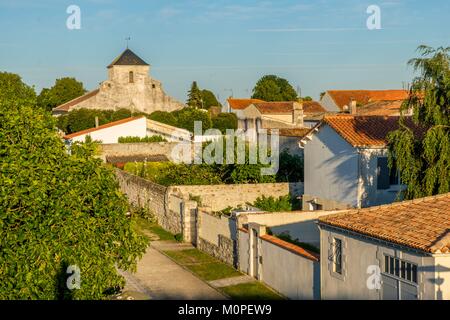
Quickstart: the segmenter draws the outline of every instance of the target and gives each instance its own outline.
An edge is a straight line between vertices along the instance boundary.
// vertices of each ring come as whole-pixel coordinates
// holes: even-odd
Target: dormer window
[[[134,83],[134,75],[133,71],[130,71],[129,74],[129,83]]]

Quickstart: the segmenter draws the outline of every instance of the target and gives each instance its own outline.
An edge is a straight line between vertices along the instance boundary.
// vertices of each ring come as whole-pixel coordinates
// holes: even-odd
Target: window
[[[388,163],[388,157],[378,157],[377,160],[377,189],[382,190],[389,189],[391,185],[399,185],[399,178],[397,166],[396,167],[395,161],[392,169],[389,168]]]
[[[133,71],[130,71],[129,74],[129,83],[134,83],[134,75]]]
[[[409,282],[418,283],[417,269],[417,265],[408,262],[391,256],[385,255],[384,273],[399,279],[408,281]]]
[[[334,238],[333,243],[333,272],[340,274],[342,274],[342,240]]]

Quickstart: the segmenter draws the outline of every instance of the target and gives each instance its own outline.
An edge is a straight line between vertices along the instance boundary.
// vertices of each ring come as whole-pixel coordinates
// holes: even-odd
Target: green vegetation
[[[274,236],[286,242],[287,242],[298,246],[304,249],[315,253],[320,254],[320,249],[308,243],[301,242],[297,239],[292,239],[291,235],[287,233],[282,233]]]
[[[221,113],[217,116],[212,118],[212,127],[221,131],[222,134],[226,134],[226,129],[231,129],[236,130],[238,127],[238,121],[237,117],[235,113]]]
[[[143,113],[133,113],[127,109],[120,109],[116,111],[110,110],[82,109],[78,109],[70,112],[66,114],[59,116],[57,120],[57,127],[63,131],[68,134],[95,127],[95,118],[98,117],[99,125],[103,125],[112,122],[128,118],[134,116],[149,116]]]
[[[202,95],[201,91],[198,86],[196,81],[194,81],[191,86],[191,88],[188,93],[188,96],[187,105],[191,107],[196,109],[200,109],[203,108],[202,105]]]
[[[222,107],[221,103],[219,102],[213,92],[212,92],[209,90],[205,89],[201,91],[202,98],[203,104],[202,102],[202,106],[204,109],[208,109],[213,106]]]
[[[273,212],[278,212],[298,210],[301,208],[301,204],[299,200],[294,197],[290,195],[282,196],[278,198],[274,198],[273,196],[265,197],[267,196],[258,197],[254,203],[248,204],[258,208],[264,211]]]
[[[140,163],[132,162],[125,165],[124,170],[138,176],[165,186],[176,185],[201,185],[224,184],[274,183],[275,182],[298,182],[303,176],[303,160],[299,157],[294,157],[284,152],[280,154],[280,169],[276,175],[261,175],[261,169],[269,166],[261,164],[249,164],[248,161],[249,150],[247,145],[247,155],[245,164],[234,164],[230,165],[224,164],[190,164],[176,164],[168,162],[162,162]],[[293,198],[290,202],[292,207],[297,207]],[[235,153],[235,162],[237,162],[237,156]],[[295,164],[296,159],[300,162]]]
[[[0,92],[0,172],[0,291],[0,299],[102,299],[124,285],[124,280],[117,272],[117,266],[123,270],[134,270],[137,260],[145,250],[147,241],[132,229],[132,220],[126,217],[128,206],[127,199],[120,193],[113,170],[103,165],[101,160],[93,157],[95,146],[91,143],[73,145],[70,155],[57,133],[54,119],[48,112],[36,107],[36,97],[32,89],[22,83],[17,76],[1,74],[0,80],[7,83]],[[81,288],[70,292],[65,284],[68,278],[67,266],[76,265],[81,271]]]
[[[233,300],[284,300],[284,298],[258,281],[246,283],[226,287],[220,289],[226,294]]]
[[[420,58],[412,59],[409,63],[419,75],[414,79],[410,89],[410,96],[402,106],[402,111],[413,109],[413,122],[428,129],[423,136],[415,135],[405,123],[405,117],[401,117],[399,123],[401,128],[387,135],[390,145],[389,163],[392,171],[394,161],[400,173],[401,181],[408,186],[402,195],[407,199],[411,199],[449,192],[450,188],[450,47],[435,49],[421,45],[418,49],[421,54]]]
[[[252,98],[256,99],[260,99],[266,101],[296,101],[298,98],[297,93],[293,87],[289,83],[286,79],[281,78],[274,75],[266,75],[261,78],[257,83],[253,90],[253,94]]]
[[[22,102],[26,102],[31,105],[35,105],[36,101],[36,94],[33,87],[31,87],[22,82],[22,80],[20,76],[16,74],[5,72],[0,72],[0,101],[6,103],[17,104]]]
[[[154,221],[140,217],[133,217],[134,225],[136,231],[150,240],[153,236],[157,236],[161,241],[171,241],[169,240],[175,241],[175,235],[167,231],[160,226]]]
[[[82,83],[77,81],[75,78],[65,77],[67,78],[56,79],[55,83],[53,87],[49,89],[44,87],[41,92],[37,98],[37,102],[38,106],[46,110],[50,111],[54,108],[65,103],[83,95],[86,93]]]
[[[125,137],[119,137],[118,142],[121,143],[150,143],[163,142],[167,142],[167,140],[163,138],[163,137],[159,135],[154,135],[156,136],[147,136],[142,138],[140,137],[129,137],[131,136]]]
[[[225,278],[233,277],[242,275],[240,272],[203,252],[196,249],[188,249],[190,250],[172,251],[165,251],[165,253],[179,264],[190,270],[200,278],[206,281],[210,281]]]

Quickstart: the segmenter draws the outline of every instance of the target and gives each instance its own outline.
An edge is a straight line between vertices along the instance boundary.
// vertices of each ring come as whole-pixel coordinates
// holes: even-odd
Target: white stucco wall
[[[290,299],[299,300],[311,300],[320,296],[320,285],[318,276],[319,268],[319,263],[301,256],[262,239],[260,244],[261,248],[262,264],[260,265],[261,271],[261,281],[267,284],[274,289]],[[315,279],[315,271],[317,274]]]
[[[375,241],[368,238],[363,238],[339,231],[326,228],[321,228],[321,291],[322,299],[356,299],[373,300],[382,299],[383,295],[382,289],[378,290],[370,290],[367,285],[367,281],[371,274],[367,273],[368,267],[372,265],[380,267],[382,273],[384,269],[384,255],[386,254],[418,265],[418,290],[417,288],[418,299],[435,299],[436,295],[435,283],[435,258],[405,248],[388,245],[387,243]],[[343,275],[339,276],[332,272],[332,268],[329,257],[331,254],[330,248],[334,237],[342,240],[343,250],[342,254],[343,258]],[[444,276],[444,297],[449,298],[450,275],[450,267],[448,272],[440,274]],[[440,264],[449,267],[450,257],[440,260]]]
[[[240,271],[245,273],[249,273],[249,249],[250,237],[248,232],[245,232],[239,229],[238,234],[239,232],[238,245],[238,252],[239,260],[238,262]]]
[[[323,124],[317,133],[312,136],[312,140],[307,142],[304,148],[305,174],[305,194],[319,198],[332,200],[352,206],[357,206],[358,184],[358,152],[332,129],[328,125]]]
[[[328,111],[333,112],[337,112],[341,111],[332,98],[327,91],[326,93],[322,98],[320,101],[320,104]]]
[[[147,118],[143,117],[138,119],[121,124],[106,128],[101,129],[74,137],[70,139],[73,142],[84,142],[87,136],[91,137],[93,141],[100,141],[104,144],[118,143],[119,137],[127,137],[125,136],[139,137],[144,138],[147,134],[147,128],[146,119]]]

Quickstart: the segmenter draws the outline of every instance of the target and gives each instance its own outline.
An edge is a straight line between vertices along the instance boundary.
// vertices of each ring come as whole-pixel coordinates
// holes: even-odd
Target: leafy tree
[[[414,79],[410,88],[409,97],[402,106],[402,110],[413,110],[413,121],[427,129],[424,135],[417,135],[407,126],[405,116],[401,117],[399,123],[400,128],[389,134],[390,150],[389,162],[392,169],[394,162],[400,172],[401,181],[406,184],[407,188],[404,192],[404,197],[408,199],[449,192],[450,188],[450,54],[450,47],[434,49],[426,46],[420,46],[417,50],[421,53],[421,57],[408,61],[419,75]]]
[[[203,103],[202,107],[205,109],[209,109],[210,107],[215,106],[222,107],[222,106],[214,94],[214,93],[209,90],[204,89],[204,90],[201,91],[201,94]]]
[[[198,86],[196,81],[194,81],[191,86],[191,88],[189,92],[188,93],[188,100],[187,102],[188,106],[195,108],[202,108],[202,93]]]
[[[0,72],[0,101],[3,101],[5,103],[15,103],[26,102],[31,104],[35,103],[36,98],[36,94],[33,88],[23,83],[21,77],[16,74],[5,72]]]
[[[66,78],[57,79],[53,87],[49,89],[47,88],[43,88],[38,98],[39,106],[45,109],[50,110],[58,106],[76,98],[86,93],[82,83],[77,81],[75,78],[65,77]]]
[[[172,114],[176,117],[177,121],[177,127],[185,129],[191,132],[194,132],[194,126],[196,121],[202,122],[202,126],[203,130],[211,129],[212,125],[211,119],[209,113],[203,110],[196,109],[192,107],[187,107],[189,108],[184,108],[173,112]]]
[[[32,103],[15,104],[5,100],[0,100],[0,182],[0,293],[0,299],[100,299],[124,284],[124,279],[116,272],[116,267],[129,271],[135,267],[136,259],[145,251],[146,242],[132,230],[131,222],[125,215],[128,206],[126,198],[119,192],[114,173],[93,156],[95,147],[91,144],[73,146],[70,156],[55,129],[55,121],[48,112],[34,107]],[[81,287],[72,291],[67,290],[67,266],[77,265],[81,273]]]
[[[174,115],[174,114],[169,112],[163,111],[154,111],[149,117],[149,119],[159,122],[167,124],[173,126],[177,126],[177,119]]]
[[[253,94],[252,98],[256,99],[260,99],[266,101],[296,101],[298,97],[296,92],[286,79],[281,78],[274,75],[266,75],[261,78],[257,83],[253,90]]]
[[[277,175],[277,182],[296,182],[303,181],[304,173],[304,163],[303,158],[297,155],[292,155],[285,150],[280,153],[279,164],[279,169]]]
[[[231,129],[236,130],[238,127],[238,121],[237,117],[235,113],[220,113],[217,117],[213,117],[212,120],[212,127],[216,129],[218,129],[224,134],[225,134],[227,129]]]
[[[308,96],[304,97],[301,99],[304,101],[313,101],[312,97]]]

